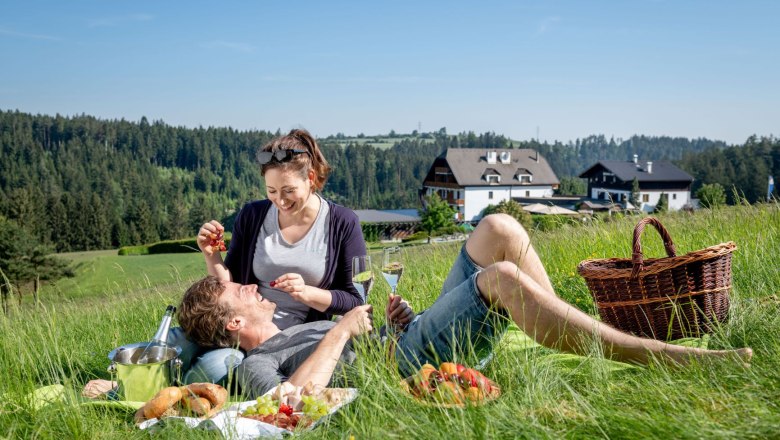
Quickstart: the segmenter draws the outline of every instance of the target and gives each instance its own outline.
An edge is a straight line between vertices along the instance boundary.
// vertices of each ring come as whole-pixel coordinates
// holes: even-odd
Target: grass
[[[780,264],[780,208],[776,205],[733,207],[715,211],[669,214],[662,217],[681,254],[732,239],[739,245],[733,260],[732,318],[707,340],[710,348],[752,346],[756,354],[750,369],[730,363],[696,364],[683,369],[659,366],[620,369],[594,355],[582,357],[560,355],[539,347],[526,349],[504,340],[484,373],[501,385],[504,396],[490,405],[462,410],[424,407],[409,399],[397,385],[399,378],[379,352],[366,350],[353,367],[360,396],[322,426],[300,438],[434,438],[777,438],[780,434],[778,394],[780,387]],[[45,289],[41,307],[15,306],[11,316],[0,321],[0,433],[9,438],[149,438],[134,428],[131,414],[113,409],[75,404],[77,391],[91,378],[108,378],[106,354],[117,345],[149,339],[166,304],[177,302],[183,290],[202,273],[201,256],[188,254],[121,257],[101,253],[73,255],[83,263],[76,278]],[[531,233],[559,295],[591,313],[595,310],[583,281],[576,273],[576,264],[585,258],[629,257],[634,217],[586,227],[564,226],[556,231]],[[398,290],[418,308],[430,306],[458,250],[458,242],[405,248],[406,272]],[[37,387],[63,383],[72,400],[39,408],[29,396]],[[160,438],[215,438],[213,433],[169,428],[158,433]],[[647,256],[661,256],[664,250],[656,234],[648,229],[641,242]],[[378,281],[369,301],[382,311],[387,298],[388,286]]]

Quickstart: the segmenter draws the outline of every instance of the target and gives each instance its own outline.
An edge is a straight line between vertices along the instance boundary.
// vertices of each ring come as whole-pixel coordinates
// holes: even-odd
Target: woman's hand
[[[211,245],[217,237],[224,235],[224,227],[216,220],[211,221],[203,224],[199,231],[197,238],[197,242],[198,246],[205,256],[211,256],[220,251],[214,246]]]
[[[270,286],[275,289],[288,293],[292,298],[298,302],[305,302],[308,298],[307,291],[307,287],[301,275],[296,273],[288,273],[281,276],[275,280],[270,282]]]

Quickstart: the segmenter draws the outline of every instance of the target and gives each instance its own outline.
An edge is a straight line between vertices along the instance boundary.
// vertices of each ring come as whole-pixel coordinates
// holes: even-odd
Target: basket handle
[[[672,238],[666,229],[659,220],[653,217],[645,217],[639,221],[634,230],[633,239],[633,251],[632,258],[633,268],[631,276],[636,278],[643,269],[644,257],[642,253],[640,239],[646,225],[649,224],[655,227],[655,228],[661,236],[668,257],[676,257],[676,250]]]

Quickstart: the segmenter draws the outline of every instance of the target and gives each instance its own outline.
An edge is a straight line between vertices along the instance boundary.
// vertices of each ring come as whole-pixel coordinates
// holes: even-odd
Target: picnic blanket
[[[625,363],[596,356],[587,356],[553,351],[542,346],[536,342],[514,324],[511,324],[502,340],[497,345],[496,350],[504,350],[512,352],[519,352],[528,351],[528,356],[534,356],[540,361],[554,366],[564,371],[578,369],[587,364],[613,372],[644,368],[639,365]],[[706,349],[709,341],[709,334],[699,338],[684,338],[668,342],[672,344]],[[540,353],[531,353],[537,350],[544,351]]]

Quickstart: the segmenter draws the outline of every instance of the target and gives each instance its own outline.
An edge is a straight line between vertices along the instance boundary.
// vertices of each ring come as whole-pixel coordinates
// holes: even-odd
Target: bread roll
[[[204,397],[191,396],[185,395],[181,401],[183,408],[193,414],[199,416],[207,415],[211,410],[211,404],[209,400]]]
[[[146,419],[158,418],[168,411],[182,399],[182,391],[177,387],[168,387],[157,393],[143,408],[143,414]]]
[[[222,386],[210,383],[194,383],[182,388],[186,389],[185,394],[189,396],[195,396],[207,399],[211,405],[211,410],[218,410],[224,405],[227,400],[228,394],[227,390]]]

